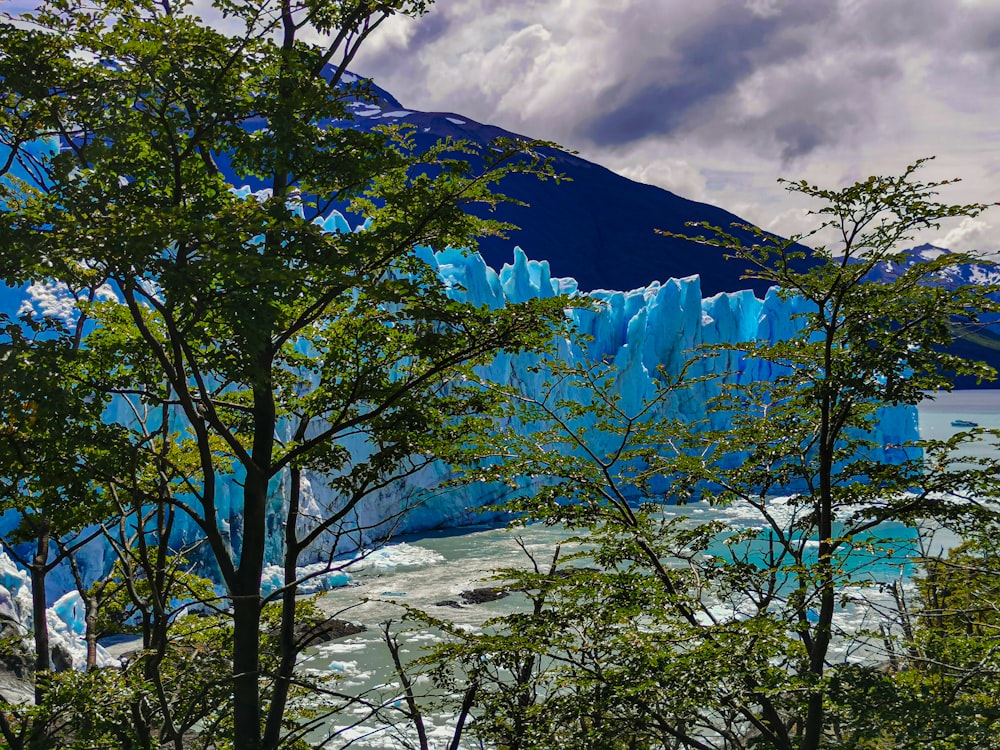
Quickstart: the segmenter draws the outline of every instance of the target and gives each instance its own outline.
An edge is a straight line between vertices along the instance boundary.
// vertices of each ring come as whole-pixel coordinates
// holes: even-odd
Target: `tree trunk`
[[[259,688],[259,645],[260,611],[259,592],[255,595],[244,590],[234,591],[233,612],[233,690],[234,712],[234,750],[258,750],[262,749],[261,726],[261,704]]]
[[[248,468],[244,489],[244,520],[239,567],[236,574],[236,585],[231,593],[233,600],[233,638],[234,750],[259,750],[263,747],[261,730],[262,704],[260,689],[260,637],[261,605],[260,586],[266,537],[265,520],[268,476],[255,468]],[[268,436],[273,435],[273,423]]]
[[[35,654],[34,696],[36,705],[41,703],[47,690],[46,673],[50,672],[50,641],[47,623],[46,582],[47,564],[49,555],[50,535],[50,523],[45,519],[35,521],[36,543],[36,550],[30,565],[30,577],[32,588],[32,608]]]
[[[833,488],[834,460],[837,434],[832,425],[832,398],[824,393],[822,405],[819,444],[819,483],[820,487],[817,530],[819,537],[818,560],[820,607],[809,658],[809,673],[815,683],[809,696],[801,750],[819,750],[825,726],[825,692],[821,684],[830,643],[836,595],[833,566]],[[828,346],[825,372],[830,373],[832,361]]]
[[[290,472],[289,509],[285,524],[284,588],[281,601],[281,616],[279,636],[279,664],[274,680],[262,746],[268,750],[277,750],[280,744],[282,723],[298,651],[295,641],[295,627],[297,586],[295,585],[299,551],[297,535],[298,512],[301,489],[301,471],[293,467]]]
[[[86,667],[88,671],[93,670],[97,668],[97,645],[96,620],[99,604],[96,597],[92,596],[84,596],[85,614],[85,638],[87,650],[86,663]]]

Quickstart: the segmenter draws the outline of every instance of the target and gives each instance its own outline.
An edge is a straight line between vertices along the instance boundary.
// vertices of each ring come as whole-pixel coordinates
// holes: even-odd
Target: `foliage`
[[[117,446],[113,439],[117,429],[100,421],[107,401],[88,379],[87,352],[79,349],[72,334],[57,320],[22,316],[16,320],[0,314],[0,434],[0,508],[21,510],[23,536],[7,542],[34,541],[31,519],[36,513],[46,516],[56,535],[78,530],[101,515],[101,497],[90,477],[106,471]]]
[[[95,748],[122,750],[142,746],[131,716],[128,711],[128,698],[135,695],[135,684],[127,673],[112,669],[104,669],[85,672],[71,671],[53,675],[50,686],[42,702],[33,706],[5,707],[3,735],[11,750],[45,750],[57,748],[80,750]]]
[[[906,643],[905,662],[897,678],[900,691],[915,705],[906,714],[907,722],[897,721],[897,731],[910,739],[910,746],[992,748],[999,746],[1000,700],[997,690],[997,678],[1000,673],[1000,643],[997,632],[1000,591],[997,587],[997,521],[987,517],[965,532],[965,540],[940,557],[926,558],[916,579],[917,605],[910,615],[912,637]]]
[[[229,700],[227,644],[231,644],[232,630],[224,618],[188,616],[179,618],[172,629],[170,641],[162,650],[141,649],[127,659],[121,668],[110,667],[81,671],[71,670],[50,675],[43,699],[35,705],[4,706],[3,735],[10,747],[19,750],[44,750],[62,748],[93,748],[129,750],[136,747],[210,748],[222,747],[216,734],[231,726],[231,706]],[[155,663],[155,674],[149,669]]]
[[[1000,602],[1000,587],[995,568],[1000,555],[998,548],[997,527],[995,523],[975,529],[975,534],[950,550],[946,556],[927,559],[917,582],[921,606],[917,618],[919,629],[932,642],[936,633],[957,633],[980,638],[988,645],[1000,621],[998,606]]]
[[[211,581],[193,573],[186,558],[180,555],[165,555],[163,562],[163,581],[150,580],[150,561],[157,559],[159,550],[155,547],[125,550],[125,556],[149,555],[147,563],[140,560],[130,568],[125,557],[116,560],[110,572],[98,582],[93,584],[89,593],[99,598],[99,613],[94,626],[99,636],[126,633],[143,633],[142,623],[151,621],[156,599],[166,597],[165,605],[173,618],[183,615],[193,607],[203,609],[215,605],[218,598]]]
[[[927,391],[950,388],[953,375],[993,376],[985,364],[965,362],[945,348],[963,327],[976,328],[981,314],[997,310],[988,286],[950,288],[943,283],[948,269],[975,259],[961,254],[948,254],[926,262],[910,263],[900,246],[918,228],[937,227],[942,219],[979,214],[983,205],[952,206],[933,199],[942,183],[923,183],[914,178],[919,162],[897,177],[874,177],[840,191],[825,190],[803,183],[792,183],[789,188],[827,202],[817,215],[827,217],[820,226],[841,239],[836,253],[823,246],[816,249],[819,264],[801,272],[795,265],[803,259],[788,243],[756,230],[760,244],[747,248],[722,231],[711,242],[726,248],[761,277],[779,285],[783,298],[804,302],[799,335],[786,341],[752,347],[747,354],[781,369],[772,387],[726,389],[720,405],[738,415],[736,429],[718,443],[723,452],[747,447],[741,467],[722,476],[723,500],[750,503],[773,528],[776,520],[766,509],[767,495],[783,485],[802,490],[794,498],[798,540],[776,529],[789,571],[789,621],[806,651],[808,663],[801,671],[810,694],[803,721],[802,749],[818,747],[829,730],[823,687],[834,628],[834,614],[841,591],[858,577],[849,562],[889,520],[906,523],[955,513],[949,494],[989,496],[995,494],[994,469],[989,465],[970,471],[940,471],[933,467],[938,450],[929,444],[928,462],[902,456],[893,464],[874,462],[866,457],[875,445],[872,426],[886,407],[917,404]],[[886,264],[901,269],[890,281],[869,281],[870,274]],[[804,551],[815,534],[815,561]],[[885,550],[897,543],[890,538],[881,544]],[[809,622],[809,609],[815,611],[815,624]]]
[[[830,701],[836,708],[838,724],[853,730],[842,746],[870,750],[883,748],[988,749],[998,747],[997,730],[1000,725],[997,689],[998,647],[994,625],[1000,598],[995,584],[996,568],[996,519],[985,517],[963,529],[967,539],[942,556],[923,558],[915,581],[916,599],[907,605],[902,589],[894,586],[903,633],[891,645],[888,662],[879,668],[861,667],[841,670],[830,683]],[[930,540],[922,539],[924,549]]]
[[[353,103],[371,95],[345,72],[360,46],[388,17],[425,13],[429,2],[330,0],[292,5],[276,0],[212,3],[233,33],[225,34],[202,21],[202,10],[187,3],[49,0],[35,11],[0,24],[0,75],[6,84],[0,119],[7,168],[18,167],[0,186],[0,274],[7,283],[57,283],[76,303],[86,343],[106,367],[97,385],[134,416],[123,420],[143,458],[115,476],[106,492],[117,512],[132,514],[130,537],[166,550],[174,518],[185,514],[205,536],[205,553],[225,586],[233,627],[230,655],[234,745],[241,750],[280,746],[297,649],[294,639],[296,567],[303,555],[331,559],[337,548],[390,530],[397,519],[379,519],[374,528],[357,525],[355,510],[367,494],[422,467],[485,401],[460,399],[449,385],[503,349],[540,348],[563,317],[564,299],[535,300],[494,310],[458,300],[414,247],[474,246],[475,237],[503,232],[505,226],[467,213],[469,206],[494,206],[503,199],[490,190],[510,172],[554,176],[536,144],[502,140],[485,147],[450,139],[417,154],[411,130],[388,127],[369,133],[345,127]],[[270,666],[261,661],[261,575],[267,548],[284,549],[280,657]],[[329,232],[322,223],[334,201],[367,219],[363,232]],[[303,512],[303,483],[325,477],[331,499],[320,515]],[[241,488],[242,521],[234,535],[220,482],[229,473]],[[225,171],[263,190],[249,194],[227,185]],[[165,644],[166,610],[160,607],[158,643]],[[274,501],[278,485],[287,486],[287,497]],[[266,701],[261,685],[273,685]]]
[[[798,331],[785,340],[728,344],[702,353],[710,361],[735,350],[740,369],[697,384],[718,394],[710,408],[733,423],[726,432],[665,417],[693,385],[690,378],[662,378],[660,392],[629,409],[612,387],[614,372],[601,365],[557,369],[539,396],[511,390],[511,427],[485,439],[474,453],[493,461],[472,471],[476,479],[534,483],[512,505],[524,522],[560,523],[574,533],[575,563],[559,571],[504,572],[504,585],[529,592],[530,610],[495,619],[482,634],[452,633],[452,643],[436,653],[454,668],[438,679],[476,688],[469,731],[498,747],[775,748],[802,750],[823,747],[953,747],[965,722],[991,700],[992,690],[957,690],[949,703],[940,689],[930,697],[921,670],[884,670],[897,655],[883,647],[895,624],[886,582],[916,549],[917,527],[929,520],[975,528],[991,515],[981,503],[997,495],[995,458],[960,461],[953,453],[980,434],[961,433],[945,441],[881,447],[876,426],[888,408],[915,406],[929,389],[948,389],[954,373],[992,376],[986,366],[961,361],[945,349],[954,336],[997,308],[987,287],[944,288],[940,282],[951,266],[972,260],[957,253],[914,264],[897,248],[916,229],[984,208],[938,204],[933,197],[941,184],[915,180],[916,165],[897,178],[873,178],[836,192],[794,182],[789,188],[826,202],[818,214],[843,241],[836,251],[821,247],[807,259],[796,244],[746,226],[759,242],[748,248],[720,229],[712,240],[750,268],[749,273],[779,285],[771,301],[793,310]],[[699,521],[698,505],[686,512],[670,502],[705,502],[732,516],[733,523]],[[902,270],[888,281],[872,280],[873,272],[889,262]],[[992,730],[991,709],[975,724],[982,739]],[[563,379],[570,379],[572,398],[557,398]],[[767,382],[746,376],[764,370],[774,375]],[[949,670],[961,663],[961,653],[949,653]],[[948,719],[931,720],[942,709]]]
[[[82,532],[89,525],[108,519],[115,513],[102,481],[128,464],[131,453],[123,428],[101,422],[108,397],[95,380],[97,356],[81,346],[81,332],[54,318],[23,313],[15,319],[0,313],[0,512],[16,513],[17,523],[0,539],[8,554],[30,572],[32,587],[32,620],[35,654],[35,701],[43,700],[50,663],[46,584],[46,575],[92,537]]]

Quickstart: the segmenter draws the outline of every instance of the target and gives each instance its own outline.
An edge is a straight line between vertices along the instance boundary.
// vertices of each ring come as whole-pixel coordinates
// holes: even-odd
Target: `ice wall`
[[[618,371],[617,384],[625,409],[632,409],[656,393],[657,372],[677,373],[699,345],[760,339],[775,341],[790,336],[795,330],[796,303],[782,301],[772,290],[763,301],[749,291],[721,294],[703,300],[697,275],[627,291],[595,291],[589,295],[600,303],[594,308],[569,310],[577,330],[591,339],[588,344],[560,341],[557,354],[568,363],[600,358],[614,363]],[[504,488],[480,486],[440,489],[450,470],[444,464],[432,464],[419,472],[367,497],[352,520],[368,531],[352,540],[358,545],[388,529],[378,521],[395,515],[405,503],[415,508],[392,526],[396,534],[469,523],[503,500]],[[495,272],[478,254],[452,249],[437,252],[418,247],[417,252],[450,285],[453,296],[496,307],[530,298],[577,292],[573,279],[552,278],[546,261],[529,261],[520,249],[515,249],[513,263]],[[877,458],[891,461],[901,457],[896,446],[917,438],[917,410],[898,407],[884,410],[873,438],[882,447]],[[490,381],[537,392],[545,376],[530,370],[538,361],[537,355],[501,353],[481,374]],[[714,427],[725,428],[725,414],[707,415],[706,403],[717,391],[718,385],[704,382],[671,401],[672,416],[691,423],[711,417]],[[743,381],[774,377],[766,363],[743,361],[736,352],[725,352],[708,365],[699,361],[690,373],[698,376],[708,366]],[[227,533],[237,540],[242,526],[239,475],[221,482],[217,499],[219,516]],[[307,475],[304,482],[304,515],[328,513],[339,501],[322,476]],[[110,567],[110,550],[91,546],[82,562],[92,576]],[[29,287],[24,304],[51,305],[61,292],[51,287]],[[195,524],[179,522],[176,527],[175,544],[191,543],[202,536]],[[280,513],[274,513],[269,562],[280,562]],[[335,213],[322,223],[331,231],[350,231],[343,217]],[[285,489],[280,480],[272,485],[272,508],[279,510]],[[109,410],[109,419],[129,419],[129,410],[122,404]],[[12,519],[0,519],[0,534],[10,527]],[[361,455],[364,445],[348,446]],[[55,595],[64,587],[55,582]],[[315,554],[329,553],[320,546]]]
[[[589,343],[559,342],[558,357],[568,362],[606,359],[614,362],[623,408],[632,409],[655,395],[659,370],[677,374],[699,345],[762,339],[773,343],[795,333],[799,303],[782,301],[773,289],[762,301],[749,291],[720,294],[703,300],[697,275],[627,291],[594,291],[590,295],[601,303],[594,309],[569,310],[576,329],[590,338]],[[459,525],[479,519],[482,512],[504,500],[505,488],[479,485],[436,490],[449,475],[447,467],[438,463],[366,499],[358,514],[361,525],[371,525],[394,513],[405,502],[420,502],[395,528],[396,533]],[[573,279],[552,278],[546,261],[529,261],[519,248],[514,249],[514,262],[495,273],[478,255],[455,250],[434,253],[424,248],[418,251],[453,287],[453,295],[493,306],[576,291]],[[896,461],[906,455],[898,446],[918,438],[916,408],[892,407],[882,410],[873,435],[875,460]],[[531,372],[539,357],[531,354],[512,355],[501,353],[490,366],[480,369],[485,379],[539,393],[544,373]],[[710,417],[714,427],[725,429],[725,414],[708,415],[706,404],[719,388],[718,382],[705,382],[679,393],[668,416],[693,423]],[[737,352],[724,352],[709,363],[695,363],[690,375],[704,374],[707,367],[731,373],[730,380],[748,382],[776,375],[767,363],[743,360]],[[336,501],[320,477],[310,476],[306,494],[315,512]]]
[[[795,332],[796,303],[782,301],[772,290],[763,301],[747,290],[703,299],[697,275],[627,291],[596,291],[589,295],[600,303],[592,308],[576,308],[569,311],[576,329],[590,339],[586,344],[560,340],[557,354],[568,363],[599,359],[613,362],[618,372],[616,383],[625,409],[633,409],[655,393],[659,370],[675,374],[701,344],[784,339]],[[504,500],[505,488],[479,485],[440,489],[450,474],[447,466],[437,463],[366,498],[351,521],[368,531],[352,540],[359,545],[388,529],[378,521],[396,514],[402,504],[414,504],[413,510],[393,525],[396,534],[464,524],[478,520]],[[451,249],[440,252],[418,247],[417,253],[451,285],[451,295],[494,307],[538,297],[577,292],[573,279],[551,278],[547,261],[529,261],[520,249],[515,249],[513,263],[496,272],[477,254]],[[79,598],[66,571],[56,571],[48,585],[54,601],[48,615],[54,639],[78,664],[83,660]],[[889,461],[901,458],[899,445],[918,438],[916,410],[897,406],[883,410],[873,438],[882,451],[874,457]],[[26,635],[30,622],[30,588],[26,576],[0,554],[0,618],[19,622]],[[501,354],[480,373],[491,382],[518,385],[530,393],[539,391],[544,375],[530,371],[538,356]],[[28,306],[53,312],[72,312],[65,290],[41,285],[18,290],[0,290],[0,302],[13,309]],[[707,415],[706,403],[717,391],[718,385],[707,381],[686,391],[670,402],[671,416],[693,423],[711,416],[715,427],[725,428],[725,415]],[[702,374],[709,366],[743,382],[774,377],[766,363],[742,360],[736,352],[724,352],[709,363],[696,363],[690,374]],[[230,535],[238,539],[241,525],[240,477],[234,476],[221,483],[217,499],[220,519]],[[339,500],[321,476],[307,475],[303,480],[304,516],[327,513]],[[111,549],[92,543],[81,553],[80,566],[91,576],[98,576],[111,567]],[[281,577],[273,564],[281,562],[280,513],[274,514],[264,587],[273,587]],[[193,523],[178,522],[173,542],[179,545],[199,540],[200,532]],[[303,573],[317,573],[316,561],[330,553],[319,544],[303,562]],[[334,570],[313,582],[320,586],[342,585],[350,577]],[[131,412],[123,402],[109,408],[108,420],[129,420]],[[330,231],[350,231],[345,220],[337,213],[324,222]],[[272,486],[271,507],[280,510],[285,488],[281,481]],[[6,533],[17,520],[9,516],[0,517],[0,535]],[[362,454],[363,444],[350,447]]]

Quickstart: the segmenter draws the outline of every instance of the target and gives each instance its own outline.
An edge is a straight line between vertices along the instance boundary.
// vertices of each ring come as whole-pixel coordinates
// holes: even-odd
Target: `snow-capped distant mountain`
[[[971,330],[965,330],[950,348],[952,352],[967,358],[985,361],[1000,372],[1000,314],[987,314],[982,317],[989,326]],[[972,284],[1000,286],[1000,267],[984,261],[980,263],[961,264],[942,272],[941,285],[951,288]],[[886,263],[868,276],[874,280],[890,280],[915,263],[929,261],[953,253],[949,250],[928,243],[906,250],[907,259],[900,263]],[[1000,382],[980,383],[969,377],[958,377],[955,385],[960,388],[1000,388]],[[1000,303],[1000,292],[990,295]]]
[[[949,286],[958,286],[971,284],[988,285],[1000,285],[1000,267],[988,262],[961,265],[950,269],[943,273],[943,283]],[[945,256],[953,254],[950,250],[930,244],[924,244],[919,246],[906,250],[907,261],[903,263],[886,264],[871,278],[889,280],[897,275],[902,271],[916,263],[929,261]]]

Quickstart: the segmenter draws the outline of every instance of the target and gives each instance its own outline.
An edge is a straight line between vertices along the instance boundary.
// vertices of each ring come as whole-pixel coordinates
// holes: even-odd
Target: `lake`
[[[486,618],[512,610],[524,601],[518,596],[480,604],[462,604],[461,592],[489,584],[489,577],[497,568],[526,566],[527,557],[516,541],[520,538],[527,551],[547,563],[555,546],[567,535],[564,529],[537,524],[512,531],[495,527],[471,527],[398,540],[375,553],[354,573],[355,585],[324,594],[320,605],[326,613],[368,626],[365,632],[312,649],[301,666],[320,674],[336,673],[342,677],[338,687],[348,693],[370,691],[390,701],[396,694],[387,650],[382,643],[379,623],[402,618],[401,602],[467,628],[478,628]],[[964,419],[989,428],[1000,428],[1000,391],[962,391],[940,394],[918,407],[921,437],[941,440],[956,432],[951,420]],[[386,728],[369,735],[372,727],[350,729],[351,718],[363,718],[363,709],[337,716],[336,724],[344,733],[328,747],[339,748],[352,738],[354,748],[401,748],[401,740]],[[872,608],[890,604],[887,594],[876,587],[855,592],[857,603],[841,607],[836,625],[849,633],[865,626]],[[699,520],[722,518],[735,527],[753,525],[753,515],[740,508],[719,509],[699,503],[665,511],[688,514]],[[906,551],[901,549],[894,560],[872,559],[871,575],[878,580],[899,579],[906,569]],[[423,645],[439,640],[435,633],[418,629],[407,638],[403,653],[411,659]],[[450,716],[434,714],[429,729],[433,746],[438,746],[450,736]],[[844,658],[864,659],[870,650],[870,645],[853,643],[839,654]],[[956,543],[951,535],[937,531],[932,538],[932,552],[940,552]],[[969,455],[984,454],[993,449],[983,445],[969,447]],[[902,526],[897,524],[889,533],[903,532]]]

